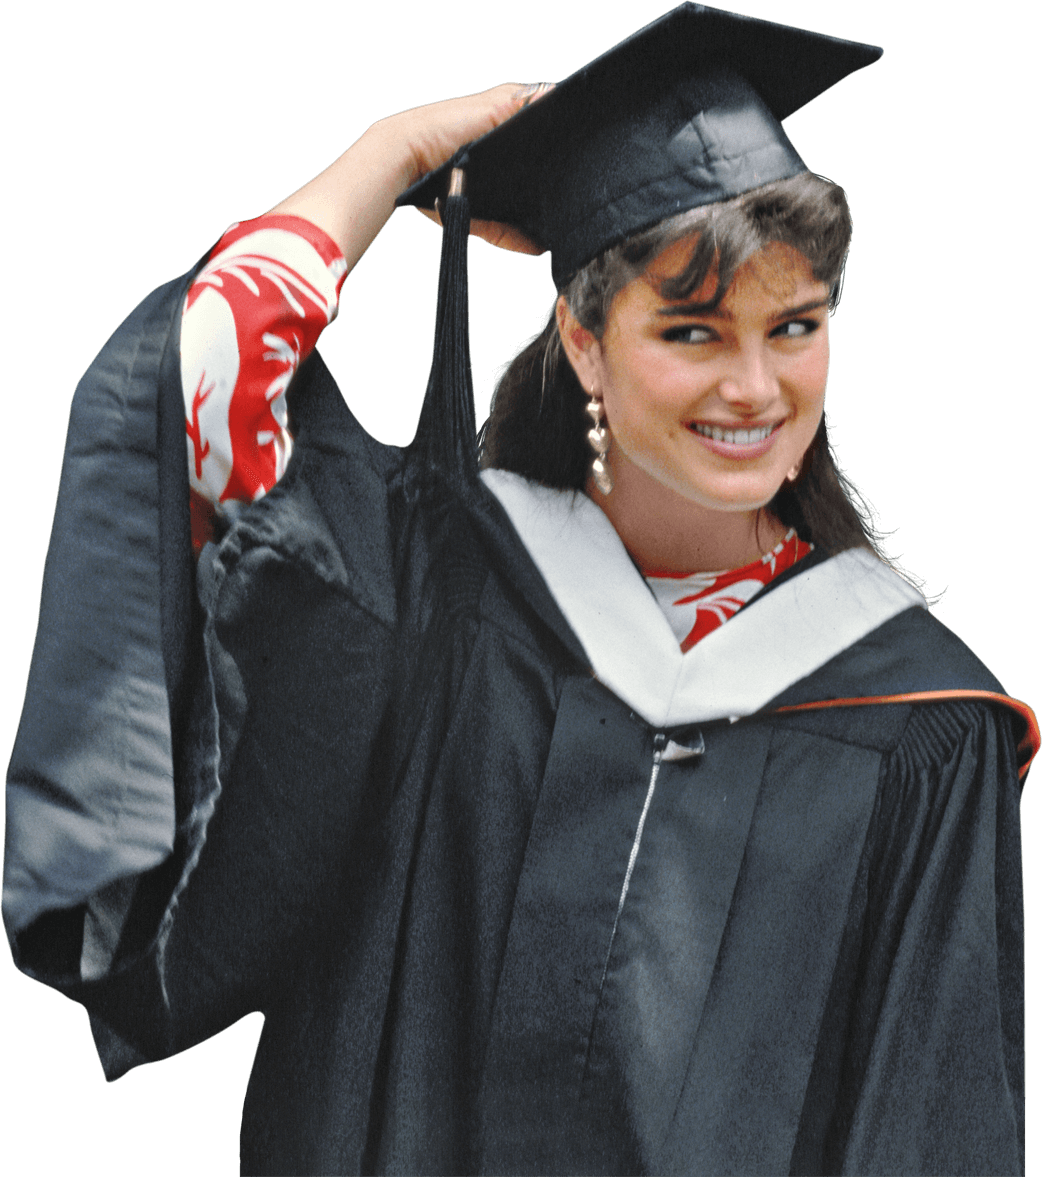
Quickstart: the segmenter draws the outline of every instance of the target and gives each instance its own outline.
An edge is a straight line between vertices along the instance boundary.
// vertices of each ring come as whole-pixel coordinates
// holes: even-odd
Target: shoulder
[[[818,628],[836,631],[846,616],[859,616],[866,619],[857,638],[838,647],[833,655],[784,697],[775,700],[777,705],[795,703],[813,692],[824,692],[824,698],[842,698],[966,690],[1005,693],[1001,682],[968,645],[929,611],[921,595],[880,559],[856,548],[808,566],[804,574],[788,575],[788,592],[764,593],[765,601],[785,599],[795,612],[816,611]]]
[[[800,724],[822,731],[842,731],[847,737],[893,752],[903,745],[912,759],[948,757],[964,738],[976,738],[985,727],[1014,733],[1022,776],[1039,746],[1038,723],[1029,706],[1008,696],[997,679],[964,642],[922,607],[910,607],[897,612],[780,693],[768,706],[769,711],[786,715]],[[885,576],[898,579],[880,565]]]
[[[907,781],[919,780],[927,776],[934,777],[971,766],[990,765],[1012,780],[1016,778],[1016,756],[1014,744],[1015,715],[1008,709],[979,699],[950,698],[919,705],[910,705],[908,721],[901,736],[886,762],[891,776]]]

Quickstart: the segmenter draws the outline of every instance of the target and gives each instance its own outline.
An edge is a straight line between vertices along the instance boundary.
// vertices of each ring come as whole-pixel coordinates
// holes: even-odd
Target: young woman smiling
[[[266,1019],[243,1115],[242,1166],[246,1172],[1013,1172],[1023,1151],[1018,778],[1038,743],[1033,721],[878,556],[831,457],[823,415],[829,328],[851,232],[843,191],[809,173],[778,121],[878,53],[875,49],[686,4],[551,90],[509,86],[382,120],[326,172],[264,217],[233,226],[199,267],[152,295],[117,332],[79,390],[28,699],[11,769],[4,915],[20,967],[85,1003],[108,1076],[185,1049],[255,1009]],[[375,443],[347,410],[313,343],[335,313],[341,284],[398,202],[424,206],[446,225],[435,361],[416,440],[402,448]],[[503,245],[550,248],[558,295],[548,326],[505,372],[479,447],[470,400],[463,245],[468,227]]]
[[[613,491],[605,496],[591,479],[586,490],[607,516],[640,566],[672,572],[700,572],[739,566],[759,557],[785,536],[786,527],[767,509],[786,480],[794,483],[821,424],[828,367],[829,289],[814,278],[809,261],[789,245],[770,243],[741,265],[722,299],[715,299],[720,275],[712,272],[698,290],[682,300],[663,298],[661,288],[682,271],[697,243],[689,238],[667,247],[642,276],[628,283],[613,300],[607,325],[600,340],[579,324],[563,295],[557,305],[558,327],[566,354],[586,391],[602,399],[612,436]]]

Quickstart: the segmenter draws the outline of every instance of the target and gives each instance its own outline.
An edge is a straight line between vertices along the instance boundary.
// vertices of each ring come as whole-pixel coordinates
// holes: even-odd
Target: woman
[[[1016,1172],[1021,1166],[1016,842],[1017,710],[998,685],[876,558],[850,547],[857,523],[831,489],[821,427],[830,311],[844,251],[794,227],[836,192],[810,180],[776,123],[764,117],[778,173],[718,200],[691,199],[692,218],[648,251],[629,233],[611,244],[636,271],[609,296],[618,264],[584,238],[599,232],[589,194],[556,192],[544,216],[556,278],[579,282],[556,304],[557,366],[518,360],[493,413],[482,480],[469,436],[451,281],[467,207],[449,197],[436,361],[417,440],[403,456],[361,433],[304,338],[285,437],[275,387],[263,462],[220,459],[204,420],[212,385],[192,376],[195,313],[220,275],[219,256],[146,300],[92,369],[79,410],[99,429],[101,372],[117,370],[127,423],[118,481],[99,463],[67,464],[66,499],[105,505],[106,538],[118,533],[125,590],[113,610],[98,559],[78,559],[78,531],[59,522],[51,559],[101,613],[81,659],[56,614],[66,594],[45,586],[42,632],[9,783],[16,829],[54,825],[50,858],[28,837],[14,848],[39,869],[35,893],[8,869],[4,907],[20,968],[87,1004],[107,1075],[183,1050],[257,1008],[266,1019],[243,1122],[245,1172]],[[312,285],[343,280],[409,185],[495,125],[525,135],[546,115],[562,139],[596,140],[595,124],[565,117],[572,98],[612,79],[596,61],[582,81],[523,109],[513,86],[387,118],[272,215],[300,219],[326,271]],[[213,502],[236,477],[254,502],[199,559],[200,617],[191,618],[181,408],[185,408],[195,494]],[[84,873],[60,903],[38,895],[85,842],[79,821],[48,799],[83,780],[82,809],[119,820],[120,841],[103,865],[80,852]],[[563,429],[562,461],[530,442],[545,407],[579,421],[591,400],[590,475],[576,471],[574,433]],[[698,135],[735,111],[763,113],[755,90],[712,80]],[[662,588],[682,576],[698,598],[721,567],[744,575],[694,621]],[[685,6],[667,20],[767,39],[793,32]],[[498,173],[473,145],[464,169],[479,222],[483,175]],[[622,66],[662,35],[679,45],[673,23],[619,49]],[[485,238],[532,249],[533,237],[495,225],[477,226]],[[139,808],[101,801],[99,780],[116,780]],[[135,339],[130,379],[113,355]],[[171,849],[161,844],[164,819],[178,819]],[[179,356],[168,344],[184,304]],[[164,810],[170,765],[180,791]]]

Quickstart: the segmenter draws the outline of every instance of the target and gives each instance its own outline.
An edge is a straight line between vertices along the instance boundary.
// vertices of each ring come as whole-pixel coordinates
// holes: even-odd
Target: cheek
[[[829,356],[827,342],[823,345],[812,348],[798,356],[791,357],[780,375],[783,396],[788,402],[795,415],[795,422],[801,434],[806,433],[809,439],[816,429],[824,408]]]
[[[603,371],[603,397],[608,424],[618,436],[658,434],[676,425],[676,405],[690,398],[691,380],[677,371],[677,365],[669,363],[655,347],[631,347],[621,362],[614,356],[615,362],[605,364]]]
[[[821,343],[806,354],[799,369],[799,377],[807,400],[821,405],[824,401],[829,365],[829,346],[827,334],[824,334]]]

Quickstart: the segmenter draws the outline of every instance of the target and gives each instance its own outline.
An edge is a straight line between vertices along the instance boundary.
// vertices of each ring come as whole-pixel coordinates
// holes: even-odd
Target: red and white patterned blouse
[[[189,290],[184,307],[181,336],[181,358],[192,509],[193,543],[197,551],[212,537],[215,511],[227,501],[250,502],[270,491],[284,471],[292,449],[284,397],[291,378],[316,345],[320,332],[335,318],[347,264],[336,244],[321,230],[303,218],[269,215],[233,225],[223,236]],[[739,610],[768,583],[812,549],[791,530],[770,553],[742,568],[716,573],[646,577],[684,652]]]
[[[181,333],[181,361],[192,507],[193,541],[198,549],[212,535],[213,505],[231,501],[250,502],[270,490],[284,471],[293,446],[287,426],[285,392],[300,363],[311,353],[323,328],[335,317],[347,265],[337,245],[321,230],[302,218],[271,214],[229,227],[189,289],[184,308]]]
[[[778,575],[787,570],[814,548],[800,539],[791,527],[784,538],[767,554],[740,568],[716,572],[669,575],[649,575],[645,578],[685,652],[736,613]]]

